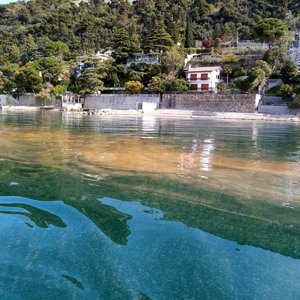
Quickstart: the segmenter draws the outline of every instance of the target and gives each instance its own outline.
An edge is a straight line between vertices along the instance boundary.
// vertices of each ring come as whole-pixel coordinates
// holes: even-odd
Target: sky
[[[0,4],[5,4],[13,2],[17,2],[17,0],[0,0]]]

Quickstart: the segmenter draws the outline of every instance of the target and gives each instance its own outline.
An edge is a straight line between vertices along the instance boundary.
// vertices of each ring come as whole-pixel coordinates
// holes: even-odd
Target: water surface
[[[0,215],[2,250],[0,256],[1,266],[1,298],[8,299],[210,299],[300,299],[300,126],[293,124],[283,123],[161,119],[148,116],[119,118],[87,116],[63,113],[19,113],[1,112],[0,120]]]

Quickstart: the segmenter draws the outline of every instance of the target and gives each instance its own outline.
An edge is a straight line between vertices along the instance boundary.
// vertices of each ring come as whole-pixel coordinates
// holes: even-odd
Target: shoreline
[[[257,121],[264,121],[285,122],[300,123],[300,117],[299,113],[296,115],[275,115],[255,113],[245,113],[223,112],[196,111],[190,110],[166,109],[159,109],[151,111],[131,110],[121,110],[104,109],[90,112],[78,111],[65,111],[71,113],[85,114],[89,115],[100,116],[150,116],[166,118],[181,118],[204,119],[208,119],[212,120],[216,119],[221,120],[234,120]],[[56,108],[35,106],[2,106],[2,111],[23,112],[46,111],[64,111],[60,108]]]

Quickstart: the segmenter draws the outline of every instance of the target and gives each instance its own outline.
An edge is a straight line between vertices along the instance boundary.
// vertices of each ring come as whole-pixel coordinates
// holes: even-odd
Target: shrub
[[[293,94],[293,87],[291,85],[287,84],[282,84],[280,87],[280,88],[279,92],[282,97],[286,98],[290,98]]]
[[[220,92],[221,93],[226,91],[227,87],[227,86],[224,82],[220,82],[219,84],[218,82],[217,88],[218,92]]]
[[[300,107],[300,99],[295,99],[289,103],[288,107],[291,109],[299,109]]]
[[[36,102],[41,105],[49,104],[51,101],[51,95],[46,91],[41,91],[40,93],[36,94]]]
[[[67,86],[61,85],[56,85],[52,90],[52,91],[54,94],[56,98],[62,97],[61,96],[62,94],[66,92],[67,92]]]
[[[270,76],[272,73],[272,69],[270,65],[266,62],[262,60],[257,60],[255,64],[256,67],[258,67],[264,71],[266,75],[266,77],[270,77]]]
[[[207,49],[208,48],[213,48],[215,44],[214,40],[212,39],[205,39],[204,41],[203,39],[202,46]]]
[[[297,77],[298,73],[298,69],[296,64],[291,60],[286,60],[283,65],[281,70],[280,73],[281,78],[284,83],[290,83],[294,81]]]
[[[189,86],[188,82],[184,79],[177,79],[173,81],[171,85],[171,91],[175,91],[180,92],[188,91],[189,90]]]
[[[298,85],[294,87],[294,93],[298,95],[300,95],[300,84],[298,84]]]
[[[165,91],[166,87],[165,78],[161,76],[153,76],[149,82],[148,87],[151,92],[159,93],[161,94]]]
[[[144,85],[139,81],[130,81],[126,82],[124,86],[126,91],[131,94],[138,94],[142,93],[144,89]]]
[[[224,64],[232,64],[237,63],[239,62],[239,58],[235,57],[237,56],[231,55],[227,55],[229,56],[225,56],[221,58],[221,63]]]

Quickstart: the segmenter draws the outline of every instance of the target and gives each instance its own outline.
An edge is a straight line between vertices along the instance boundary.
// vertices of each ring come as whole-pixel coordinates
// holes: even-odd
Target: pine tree
[[[113,40],[114,57],[116,58],[119,63],[126,63],[127,59],[135,53],[139,51],[140,51],[140,44],[139,39],[137,35],[134,35],[130,36],[127,31],[123,28],[118,28],[120,29],[117,29],[114,35]]]
[[[145,51],[148,52],[152,51],[155,52],[166,52],[174,43],[170,34],[166,31],[164,26],[162,22],[157,22],[154,27],[152,31],[150,33],[146,41],[146,45],[144,47]]]

